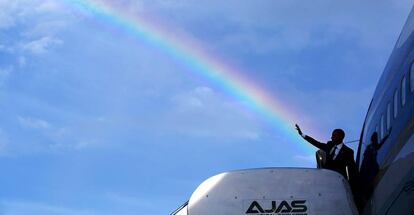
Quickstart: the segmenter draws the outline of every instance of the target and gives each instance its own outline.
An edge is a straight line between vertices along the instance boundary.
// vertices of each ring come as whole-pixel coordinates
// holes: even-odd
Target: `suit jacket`
[[[326,155],[326,159],[325,168],[333,170],[343,175],[347,179],[351,182],[355,180],[357,175],[357,167],[354,158],[354,153],[352,149],[348,147],[344,144],[334,160],[333,157],[330,153],[333,148],[336,145],[329,140],[326,144],[318,141],[309,136],[305,136],[305,140],[321,150],[325,151]],[[347,172],[347,167],[348,169],[348,175]]]

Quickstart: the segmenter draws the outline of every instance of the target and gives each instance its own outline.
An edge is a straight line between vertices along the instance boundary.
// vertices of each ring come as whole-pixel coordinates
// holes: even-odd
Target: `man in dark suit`
[[[307,135],[304,135],[298,125],[295,125],[298,132],[306,141],[325,152],[326,157],[326,161],[324,167],[324,168],[332,170],[337,172],[343,175],[347,179],[348,179],[352,187],[353,182],[356,178],[357,171],[357,167],[354,158],[354,153],[352,149],[346,146],[343,142],[345,136],[345,132],[341,129],[335,129],[332,133],[331,140],[326,143],[322,143]]]

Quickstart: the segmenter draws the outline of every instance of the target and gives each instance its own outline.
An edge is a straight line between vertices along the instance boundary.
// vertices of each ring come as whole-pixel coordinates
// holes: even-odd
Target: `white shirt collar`
[[[344,144],[345,143],[341,143],[337,145],[336,145],[331,149],[330,153],[334,155],[333,158],[335,160],[340,151]]]
[[[344,143],[340,143],[340,144],[334,146],[329,153],[332,153],[330,154],[334,153],[335,156],[333,157],[335,158],[337,154],[338,156],[339,152],[340,151],[341,151],[343,145],[344,147]]]
[[[344,143],[339,143],[341,144],[336,145],[336,148],[339,150],[343,147]]]

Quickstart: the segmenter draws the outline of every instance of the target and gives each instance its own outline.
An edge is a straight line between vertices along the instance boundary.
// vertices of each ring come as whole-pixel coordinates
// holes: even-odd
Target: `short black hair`
[[[345,134],[344,130],[338,128],[336,129],[332,132],[338,133],[343,141],[343,138],[344,140]]]

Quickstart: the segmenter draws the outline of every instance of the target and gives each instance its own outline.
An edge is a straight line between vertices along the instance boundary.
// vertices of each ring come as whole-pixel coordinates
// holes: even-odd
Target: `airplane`
[[[412,9],[409,15],[376,88],[363,125],[356,161],[359,165],[361,185],[365,188],[362,193],[364,197],[361,214],[414,214],[414,205],[409,204],[414,202],[414,105],[414,9]],[[373,145],[371,139],[373,135],[377,135],[378,143]]]
[[[354,193],[345,177],[336,172],[321,168],[320,161],[320,152],[316,154],[318,168],[266,168],[239,170],[222,173],[205,180],[193,193],[188,201],[174,211],[171,215],[268,215],[357,214],[369,215],[374,214],[414,214],[414,32],[414,7],[410,13],[377,85],[363,124],[360,138],[356,155],[356,162],[359,170],[358,185]]]

